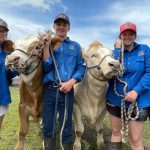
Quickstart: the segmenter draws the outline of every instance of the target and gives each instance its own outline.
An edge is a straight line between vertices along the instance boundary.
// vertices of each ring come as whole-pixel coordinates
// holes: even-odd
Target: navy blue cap
[[[65,13],[62,13],[58,14],[55,18],[54,23],[56,23],[56,21],[60,19],[64,20],[70,25],[69,17],[64,14]]]

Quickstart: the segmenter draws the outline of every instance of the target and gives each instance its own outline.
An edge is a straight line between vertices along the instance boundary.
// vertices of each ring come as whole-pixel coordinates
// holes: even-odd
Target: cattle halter
[[[112,55],[105,55],[101,60],[98,65],[89,66],[88,68],[87,63],[86,64],[86,69],[89,70],[90,74],[96,79],[100,81],[108,81],[110,79],[106,78],[102,73],[103,76],[103,79],[100,79],[96,77],[92,74],[91,69],[97,68],[97,69],[101,70],[101,67],[100,66],[102,62],[103,62],[105,58],[109,56],[112,57]]]
[[[20,49],[15,49],[15,51],[19,51],[23,53],[28,56],[28,59],[23,63],[18,66],[16,66],[14,65],[18,62],[16,61],[13,63],[10,64],[14,67],[12,68],[20,69],[24,69],[24,71],[22,73],[26,75],[30,74],[31,73],[37,69],[42,59],[42,55],[43,49],[45,46],[45,42],[46,44],[45,40],[41,42],[41,44],[35,46],[31,52],[32,53],[28,53]],[[34,67],[32,67],[32,64],[36,61],[37,61],[38,60],[37,66],[36,64]],[[40,46],[40,48],[37,47]],[[33,53],[36,52],[36,54]]]
[[[89,66],[89,68],[87,65],[87,69],[91,69],[96,68],[101,69],[100,66],[101,64],[107,56],[108,56],[112,57],[112,55],[105,55],[101,60],[98,65]]]

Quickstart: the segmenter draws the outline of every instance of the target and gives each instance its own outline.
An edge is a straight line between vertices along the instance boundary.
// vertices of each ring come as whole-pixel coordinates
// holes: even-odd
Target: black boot
[[[122,142],[110,142],[109,145],[109,150],[121,150],[122,144]]]
[[[43,150],[55,150],[56,148],[56,139],[54,138],[44,138],[44,145]]]
[[[73,150],[73,148],[72,143],[65,143],[67,144],[62,144],[64,149],[65,150]]]

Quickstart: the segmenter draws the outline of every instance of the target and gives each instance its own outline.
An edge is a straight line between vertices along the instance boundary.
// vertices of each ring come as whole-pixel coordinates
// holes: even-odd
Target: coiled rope
[[[117,96],[122,97],[121,106],[121,125],[122,129],[121,130],[122,140],[123,142],[127,142],[128,141],[128,137],[129,125],[128,127],[129,120],[136,120],[138,118],[139,114],[139,110],[137,104],[137,102],[135,101],[130,104],[128,109],[126,109],[126,103],[125,99],[126,91],[128,85],[127,82],[124,81],[119,78],[119,77],[123,75],[124,71],[124,44],[122,41],[121,56],[120,54],[121,60],[120,59],[121,63],[121,69],[117,76],[115,77],[114,84],[114,91]],[[123,93],[124,95],[118,93],[117,91],[116,84],[116,80],[118,80],[120,82],[124,84]],[[135,108],[136,113],[134,117],[132,117],[132,114],[134,110]]]

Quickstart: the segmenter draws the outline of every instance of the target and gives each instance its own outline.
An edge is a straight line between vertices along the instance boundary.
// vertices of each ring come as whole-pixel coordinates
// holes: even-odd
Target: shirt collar
[[[138,43],[134,42],[134,46],[132,50],[130,51],[129,51],[125,49],[125,52],[130,52],[137,48],[139,45]]]
[[[70,42],[70,38],[69,37],[65,37],[67,38],[63,41],[66,42],[70,43],[68,42]]]

